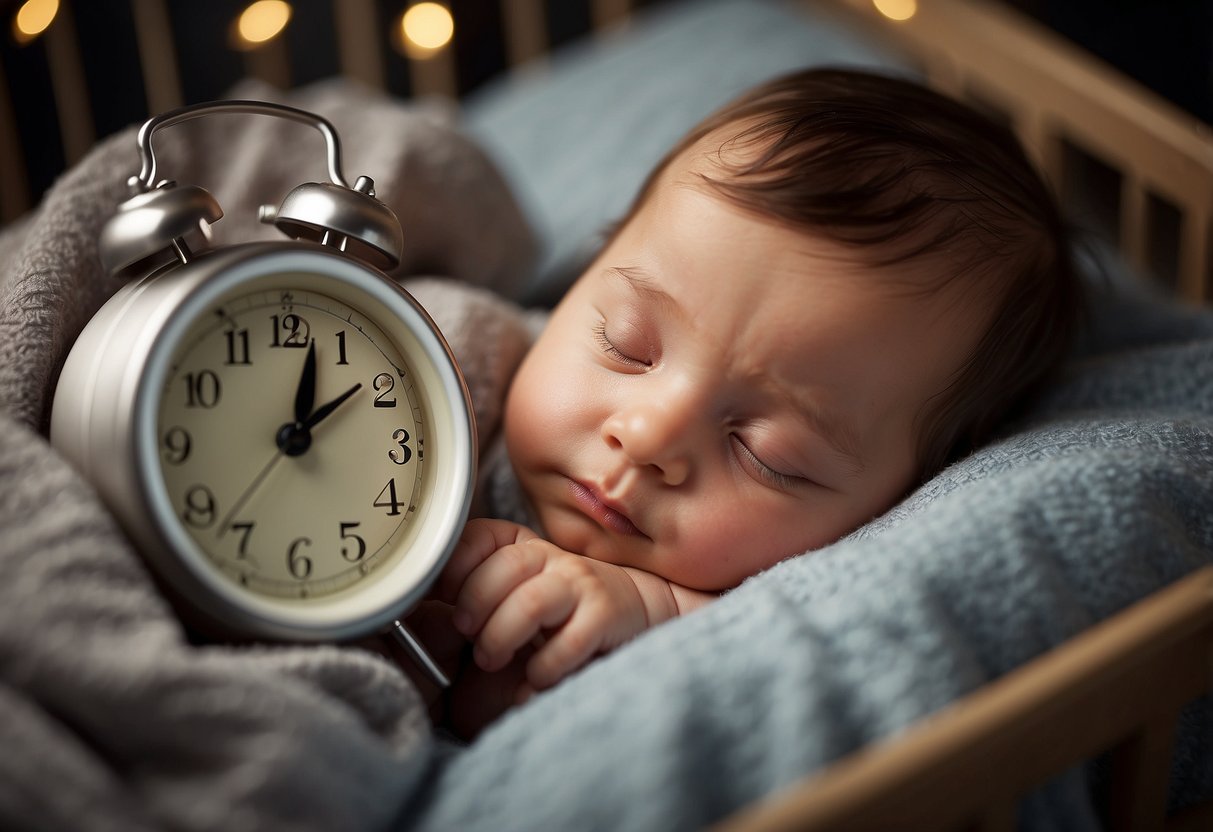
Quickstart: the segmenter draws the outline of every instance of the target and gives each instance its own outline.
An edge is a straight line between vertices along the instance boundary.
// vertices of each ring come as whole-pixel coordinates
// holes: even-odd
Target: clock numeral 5
[[[344,559],[352,563],[358,562],[366,553],[366,544],[363,538],[351,531],[362,524],[359,522],[340,522],[340,537],[344,540],[352,540],[356,545],[356,551],[352,553],[346,545],[342,545],[341,554]]]

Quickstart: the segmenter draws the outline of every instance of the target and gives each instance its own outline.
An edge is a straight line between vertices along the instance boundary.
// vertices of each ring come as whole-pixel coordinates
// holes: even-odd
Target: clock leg
[[[410,658],[422,672],[441,688],[449,687],[450,681],[441,669],[428,653],[422,644],[408,629],[400,620],[394,621],[390,633],[403,648]]]

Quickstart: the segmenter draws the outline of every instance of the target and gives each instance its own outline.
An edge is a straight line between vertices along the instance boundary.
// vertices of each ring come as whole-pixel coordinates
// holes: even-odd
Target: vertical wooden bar
[[[601,33],[611,28],[625,25],[630,17],[631,5],[630,0],[592,0],[591,7],[591,20],[595,31]]]
[[[333,12],[335,21],[341,71],[345,77],[361,82],[376,89],[383,89],[385,85],[382,46],[384,40],[377,19],[375,0],[333,0]]]
[[[30,200],[29,185],[19,138],[16,129],[16,122],[8,85],[2,64],[0,64],[0,224],[15,219],[28,209]]]
[[[1017,120],[1019,138],[1026,148],[1044,179],[1052,188],[1056,198],[1064,203],[1064,179],[1062,146],[1059,138],[1050,128],[1043,111],[1034,109]]]
[[[438,96],[457,101],[458,95],[458,83],[451,45],[449,44],[425,58],[408,57],[413,92],[414,96]]]
[[[138,51],[143,77],[146,100],[149,114],[157,114],[182,106],[183,97],[170,21],[163,0],[132,0],[132,7]]]
[[[508,63],[512,67],[541,58],[547,51],[548,37],[543,0],[501,0],[501,8],[505,31],[505,44]]]
[[[1146,197],[1144,185],[1134,170],[1124,169],[1122,173],[1120,196],[1119,239],[1121,252],[1135,269],[1144,274],[1148,266],[1146,254],[1147,250],[1146,227]]]
[[[1210,261],[1211,216],[1209,210],[1189,210],[1183,215],[1179,243],[1179,263],[1178,290],[1185,300],[1196,303],[1205,303],[1213,299],[1213,272]]]
[[[291,85],[289,53],[285,38],[280,35],[270,41],[250,49],[244,53],[244,64],[246,73],[251,76],[282,90],[288,89]]]
[[[70,165],[82,158],[95,141],[95,131],[73,15],[69,4],[65,2],[60,5],[58,15],[45,34],[49,68],[66,163]]]
[[[1144,724],[1132,735],[1113,749],[1110,756],[1111,766],[1108,815],[1110,832],[1160,832],[1164,829],[1177,711],[1169,711],[1160,716],[1156,716]]]

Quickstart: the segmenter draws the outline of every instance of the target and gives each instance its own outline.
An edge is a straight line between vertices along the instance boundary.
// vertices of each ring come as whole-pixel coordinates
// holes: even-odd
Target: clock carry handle
[[[157,164],[152,144],[153,135],[160,129],[203,116],[218,112],[234,114],[255,114],[279,117],[314,126],[324,137],[326,142],[328,171],[332,183],[344,188],[350,188],[342,172],[340,139],[333,125],[326,119],[316,114],[296,108],[271,102],[246,100],[229,100],[191,105],[172,110],[148,119],[142,126],[136,139],[142,162],[137,184],[144,192],[156,187]]]
[[[403,247],[403,236],[398,218],[385,204],[376,199],[373,179],[360,175],[350,187],[342,171],[340,140],[332,123],[317,114],[273,102],[241,100],[202,103],[179,108],[148,119],[137,133],[137,144],[141,157],[141,171],[127,181],[132,194],[102,231],[100,253],[106,272],[128,278],[150,272],[164,263],[166,255],[185,264],[193,256],[192,245],[209,243],[209,226],[224,215],[215,199],[202,188],[159,179],[152,137],[163,128],[210,114],[254,114],[278,117],[316,127],[325,138],[329,183],[308,182],[295,187],[278,206],[261,205],[259,221],[275,225],[285,236],[324,245],[379,269],[392,269],[400,263]]]

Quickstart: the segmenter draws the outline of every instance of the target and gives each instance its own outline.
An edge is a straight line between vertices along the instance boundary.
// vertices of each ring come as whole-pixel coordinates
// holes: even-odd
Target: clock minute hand
[[[310,430],[327,417],[362,387],[361,383],[358,383],[334,399],[319,407],[309,416],[303,421],[302,425],[305,430]]]

